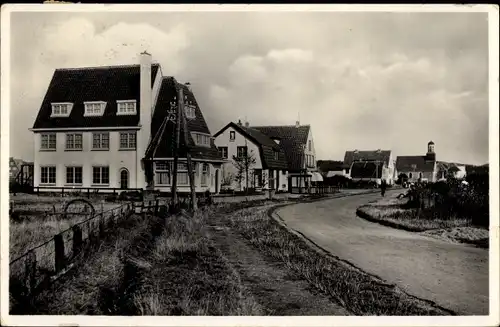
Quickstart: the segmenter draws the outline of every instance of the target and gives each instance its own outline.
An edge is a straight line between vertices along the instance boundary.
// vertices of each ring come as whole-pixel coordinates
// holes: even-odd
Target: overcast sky
[[[174,75],[180,83],[190,81],[212,134],[229,122],[247,118],[251,125],[293,125],[300,113],[300,123],[311,125],[318,159],[342,160],[345,150],[392,149],[396,155],[425,155],[428,140],[434,140],[438,160],[480,164],[488,162],[488,26],[486,13],[339,13],[332,12],[300,13],[267,12],[167,13],[13,13],[11,17],[11,156],[33,160],[33,136],[28,130],[32,125],[55,68],[138,63],[138,54],[144,50],[151,53],[154,61],[159,62],[165,75]]]

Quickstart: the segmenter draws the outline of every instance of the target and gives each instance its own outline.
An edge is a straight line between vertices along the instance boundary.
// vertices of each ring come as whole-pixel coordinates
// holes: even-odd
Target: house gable
[[[257,147],[261,164],[260,166],[264,169],[274,169],[287,170],[286,156],[281,147],[274,141],[259,131],[253,128],[241,126],[235,123],[231,122],[217,132],[214,136],[217,140],[218,136],[217,145],[222,146],[228,146],[232,142],[229,138],[229,134],[227,132],[233,131],[245,139],[249,141]]]
[[[211,138],[209,146],[201,146],[196,144],[193,138],[193,133],[199,133],[210,136],[211,134],[203,115],[194,95],[187,86],[179,83],[172,77],[163,77],[154,109],[151,127],[151,137],[146,154],[146,158],[173,158],[175,134],[175,121],[169,121],[164,124],[166,118],[171,107],[171,104],[177,96],[178,92],[178,88],[182,88],[186,98],[186,102],[191,104],[194,109],[195,119],[186,119],[188,132],[188,142],[187,147],[184,138],[184,128],[181,123],[181,134],[179,148],[179,157],[186,157],[188,147],[193,159],[199,159],[223,161],[212,139]]]
[[[304,148],[306,146],[310,130],[310,125],[302,125],[298,126],[294,125],[289,126],[255,126],[249,127],[259,131],[272,139],[279,139],[280,141],[279,145],[285,154],[287,163],[288,171],[291,172],[297,172],[303,170],[305,166],[304,159],[305,161]]]

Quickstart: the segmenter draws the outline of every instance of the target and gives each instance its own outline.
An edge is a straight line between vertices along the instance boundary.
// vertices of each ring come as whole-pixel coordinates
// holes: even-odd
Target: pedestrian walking
[[[384,198],[385,197],[385,193],[386,191],[387,185],[385,180],[382,180],[381,183],[381,187],[380,185],[381,190],[381,194]]]

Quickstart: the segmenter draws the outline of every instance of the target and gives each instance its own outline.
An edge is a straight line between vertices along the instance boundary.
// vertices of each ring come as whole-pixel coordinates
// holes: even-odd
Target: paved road
[[[379,193],[326,200],[313,203],[304,203],[281,208],[277,212],[289,227],[301,232],[316,243],[333,254],[352,263],[360,268],[389,282],[395,283],[408,293],[432,301],[461,315],[488,315],[489,308],[488,299],[488,250],[473,247],[468,245],[454,244],[413,233],[395,229],[369,222],[356,216],[355,212],[358,206],[379,198]]]

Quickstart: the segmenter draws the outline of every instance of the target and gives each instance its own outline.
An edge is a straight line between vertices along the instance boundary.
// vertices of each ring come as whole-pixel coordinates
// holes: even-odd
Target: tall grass
[[[229,218],[229,224],[243,235],[252,244],[263,252],[282,262],[291,270],[306,280],[317,289],[329,296],[349,311],[357,315],[445,315],[450,313],[431,303],[418,299],[406,294],[394,285],[387,284],[339,260],[319,252],[309,246],[303,239],[292,233],[268,216],[266,208],[252,208],[240,211]]]

